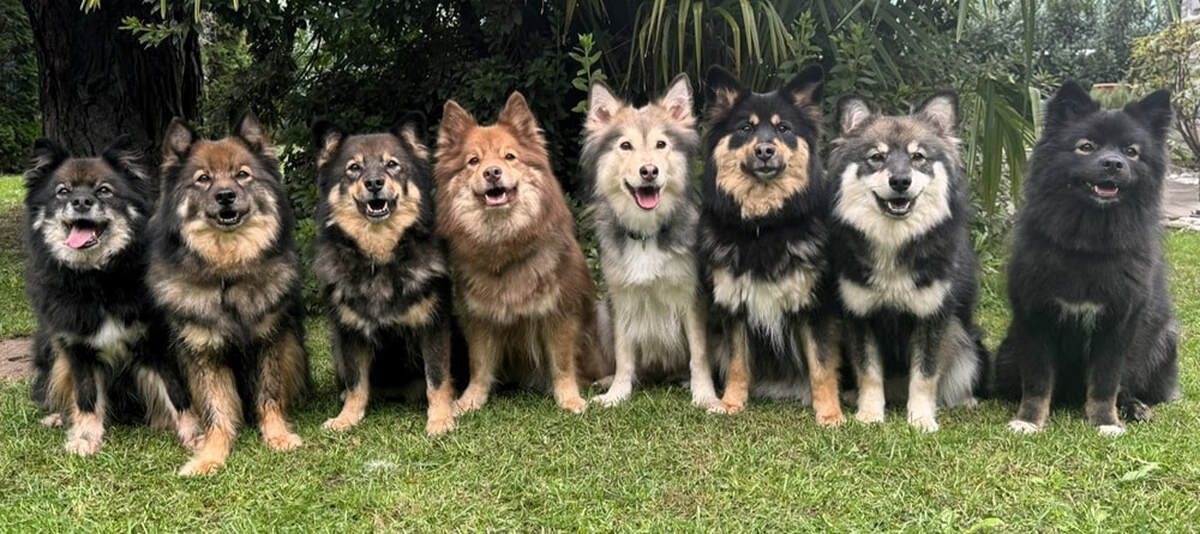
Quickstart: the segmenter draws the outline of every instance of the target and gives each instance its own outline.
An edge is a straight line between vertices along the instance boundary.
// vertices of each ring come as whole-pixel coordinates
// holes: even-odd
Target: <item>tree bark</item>
[[[76,155],[96,155],[120,134],[129,134],[146,153],[151,163],[157,163],[159,142],[165,127],[174,116],[196,119],[202,76],[199,41],[196,32],[169,38],[155,46],[146,47],[129,32],[119,28],[122,19],[131,15],[146,20],[158,20],[152,6],[142,1],[105,2],[104,7],[84,14],[78,0],[22,0],[32,27],[39,74],[40,98],[44,135]]]

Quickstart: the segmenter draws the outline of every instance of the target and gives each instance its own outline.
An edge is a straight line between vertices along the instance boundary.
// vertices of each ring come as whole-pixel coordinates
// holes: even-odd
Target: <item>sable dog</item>
[[[1014,316],[997,358],[997,390],[1004,395],[1021,391],[1021,406],[1009,426],[1014,432],[1036,432],[1046,424],[1052,398],[1073,403],[1083,401],[1088,420],[1102,435],[1118,435],[1126,431],[1119,414],[1136,422],[1150,419],[1153,405],[1179,396],[1177,353],[1179,326],[1173,314],[1161,241],[1161,193],[1168,159],[1166,139],[1172,116],[1169,92],[1160,90],[1119,110],[1102,110],[1081,86],[1068,81],[1048,104],[1043,136],[1034,149],[1022,209],[1018,216],[1007,283]]]
[[[975,404],[973,394],[986,360],[979,328],[973,323],[977,292],[978,263],[969,234],[968,184],[958,151],[956,98],[948,93],[929,98],[913,115],[887,116],[876,113],[862,100],[848,97],[839,104],[840,136],[835,140],[829,169],[836,191],[833,209],[833,254],[840,299],[847,314],[847,340],[858,381],[858,420],[869,424],[884,419],[885,396],[897,400],[907,398],[908,423],[927,432],[937,431],[936,408]],[[885,378],[894,377],[901,384],[897,393],[885,395]]]
[[[451,290],[442,241],[434,235],[433,180],[428,151],[419,139],[420,119],[411,116],[389,133],[348,136],[331,123],[318,123],[314,128],[321,197],[317,215],[319,225],[314,268],[322,280],[333,326],[333,354],[338,377],[345,390],[342,412],[322,425],[329,430],[346,430],[363,420],[372,385],[403,386],[416,377],[424,377],[429,405],[426,432],[438,435],[453,430],[453,389],[450,378]]]
[[[456,403],[458,414],[483,406],[500,371],[500,378],[528,385],[549,385],[560,408],[582,414],[587,405],[580,395],[579,380],[589,382],[611,374],[613,362],[604,352],[594,289],[582,252],[574,236],[574,225],[560,187],[551,170],[542,135],[522,94],[512,93],[494,126],[482,126],[453,100],[446,103],[439,133],[436,170],[437,232],[447,240],[454,283],[467,338],[471,370],[470,383]]]
[[[827,189],[823,185],[818,147],[823,71],[814,65],[778,90],[763,95],[744,89],[732,75],[719,67],[709,69],[707,110],[709,127],[699,243],[705,283],[711,288],[715,354],[726,383],[721,402],[714,410],[729,413],[741,412],[753,387],[756,396],[812,400],[821,425],[838,425],[844,420],[839,404],[837,383],[840,358],[837,350],[836,326],[827,287]]]
[[[688,377],[689,367],[693,404],[709,408],[717,403],[706,347],[706,310],[699,283],[694,247],[699,212],[697,196],[691,180],[690,163],[699,146],[692,109],[692,94],[688,76],[680,74],[660,99],[637,109],[616,98],[605,85],[598,83],[591,88],[589,113],[585,125],[586,138],[581,157],[581,170],[592,178],[593,207],[604,275],[609,289],[614,322],[616,374],[609,391],[594,400],[609,407],[629,397],[634,379],[649,375],[664,378]]]
[[[303,344],[303,308],[300,296],[301,275],[293,235],[294,221],[269,139],[252,113],[241,119],[234,135],[214,141],[200,139],[185,123],[177,119],[168,126],[163,142],[162,197],[150,225],[152,230],[151,258],[148,279],[155,298],[166,313],[178,358],[185,370],[205,433],[203,446],[179,472],[184,476],[211,473],[224,465],[242,417],[257,422],[265,444],[278,451],[298,447],[302,440],[287,427],[286,412],[309,382],[308,357]]]
[[[34,352],[33,400],[50,414],[42,421],[50,427],[68,423],[66,450],[79,455],[90,455],[100,451],[107,418],[129,420],[145,414],[153,427],[175,429],[184,445],[196,447],[200,433],[179,368],[167,352],[163,325],[144,282],[148,178],[123,136],[98,158],[71,158],[65,151],[46,139],[36,143],[33,168],[27,173],[26,220],[29,254],[27,269],[28,294],[38,320]]]

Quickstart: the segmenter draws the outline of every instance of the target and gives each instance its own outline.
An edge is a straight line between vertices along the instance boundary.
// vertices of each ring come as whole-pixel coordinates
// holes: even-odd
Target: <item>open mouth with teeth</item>
[[[364,214],[368,219],[379,220],[385,219],[390,215],[392,210],[391,206],[391,202],[386,199],[371,199],[362,204]]]
[[[886,199],[876,195],[876,199],[882,211],[886,214],[893,217],[904,217],[911,213],[916,198],[899,197]]]
[[[216,215],[213,219],[219,227],[226,229],[230,229],[238,227],[243,222],[245,213],[234,209],[225,208],[218,211]]]
[[[72,249],[81,250],[92,247],[99,243],[100,238],[103,234],[107,227],[107,223],[103,223],[90,220],[80,219],[68,223],[69,233],[65,244]]]
[[[507,188],[500,186],[492,186],[485,190],[482,196],[487,207],[500,207],[507,206],[512,200],[515,194],[516,188]]]
[[[765,180],[774,178],[780,175],[784,167],[781,165],[754,165],[746,168],[750,174],[759,179]]]
[[[1120,189],[1118,185],[1112,181],[1100,181],[1102,182],[1090,183],[1088,184],[1092,193],[1097,197],[1104,200],[1115,200],[1118,196]]]
[[[625,184],[627,189],[634,198],[635,202],[641,209],[649,211],[655,209],[659,203],[660,199],[660,189],[658,186],[648,185],[636,187]]]

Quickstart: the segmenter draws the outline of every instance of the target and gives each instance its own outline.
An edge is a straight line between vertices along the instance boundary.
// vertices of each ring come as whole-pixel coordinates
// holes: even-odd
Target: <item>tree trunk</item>
[[[188,32],[186,36],[168,38],[156,46],[146,47],[129,32],[119,28],[122,18],[133,16],[148,20],[158,20],[150,5],[141,1],[105,2],[104,7],[84,14],[78,0],[22,0],[32,27],[40,80],[40,98],[44,135],[76,155],[96,155],[120,134],[130,134],[137,145],[147,151],[149,162],[157,163],[159,142],[166,126],[174,116],[196,119],[202,76],[199,41],[195,32]]]

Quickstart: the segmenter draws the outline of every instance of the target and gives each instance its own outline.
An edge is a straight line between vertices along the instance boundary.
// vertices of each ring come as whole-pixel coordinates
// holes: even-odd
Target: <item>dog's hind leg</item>
[[[630,396],[636,368],[635,348],[627,334],[627,329],[615,324],[613,335],[616,369],[612,382],[606,393],[595,397],[594,401],[606,407],[615,406],[625,400]]]
[[[370,395],[370,370],[373,352],[366,339],[353,332],[335,332],[334,351],[340,380],[344,387],[343,406],[338,415],[325,421],[320,427],[327,430],[343,431],[347,430],[358,424],[364,418]]]
[[[81,344],[74,344],[63,349],[68,358],[73,389],[73,403],[69,404],[68,410],[69,428],[67,432],[65,448],[69,452],[83,456],[89,456],[99,452],[105,431],[104,422],[107,401],[105,387],[105,379],[103,371],[98,363],[95,349]]]
[[[883,361],[879,346],[874,334],[867,323],[860,321],[855,325],[852,343],[853,349],[852,359],[857,379],[858,391],[855,417],[860,422],[869,424],[883,422],[886,399],[884,386]]]
[[[454,404],[454,415],[457,416],[480,408],[487,402],[495,377],[496,369],[500,363],[501,349],[497,344],[498,334],[488,326],[478,321],[472,321],[467,317],[465,333],[467,338],[470,369],[470,379],[468,385]]]
[[[708,352],[706,327],[707,319],[699,299],[696,299],[696,303],[688,310],[684,325],[690,353],[689,367],[692,404],[701,408],[712,409],[720,402],[716,395],[712,375],[712,370]]]
[[[307,374],[305,349],[295,334],[288,332],[262,352],[259,371],[259,380],[256,403],[256,410],[258,417],[258,424],[264,443],[273,450],[283,451],[294,449],[302,444],[301,438],[290,430],[286,416],[288,405],[305,386],[305,378]]]
[[[450,375],[450,329],[444,322],[439,325],[429,327],[422,335],[421,346],[425,369],[426,395],[428,402],[426,432],[430,435],[440,435],[451,431],[455,428],[454,409],[454,391]]]
[[[721,400],[708,411],[716,413],[735,414],[742,411],[748,402],[750,382],[749,351],[749,342],[746,324],[739,322],[730,333],[731,338],[729,343],[730,357],[725,386]]]
[[[583,413],[586,409],[587,403],[581,398],[576,367],[577,352],[580,348],[581,326],[579,317],[566,317],[556,325],[548,321],[542,325],[541,336],[546,346],[545,351],[551,361],[551,374],[553,395],[559,407],[567,411],[578,414]]]
[[[194,354],[186,356],[189,366],[187,374],[193,401],[204,428],[203,443],[178,473],[182,476],[193,476],[213,473],[223,467],[231,450],[237,427],[240,423],[242,412],[241,401],[236,388],[232,369],[216,360],[220,356],[209,354]]]
[[[807,320],[800,326],[801,348],[804,352],[810,373],[813,406],[818,424],[827,427],[838,426],[845,421],[841,408],[838,390],[839,368],[841,356],[837,348],[840,344],[835,336],[836,326],[829,324],[816,325],[823,330],[819,336],[814,335],[814,326]]]

